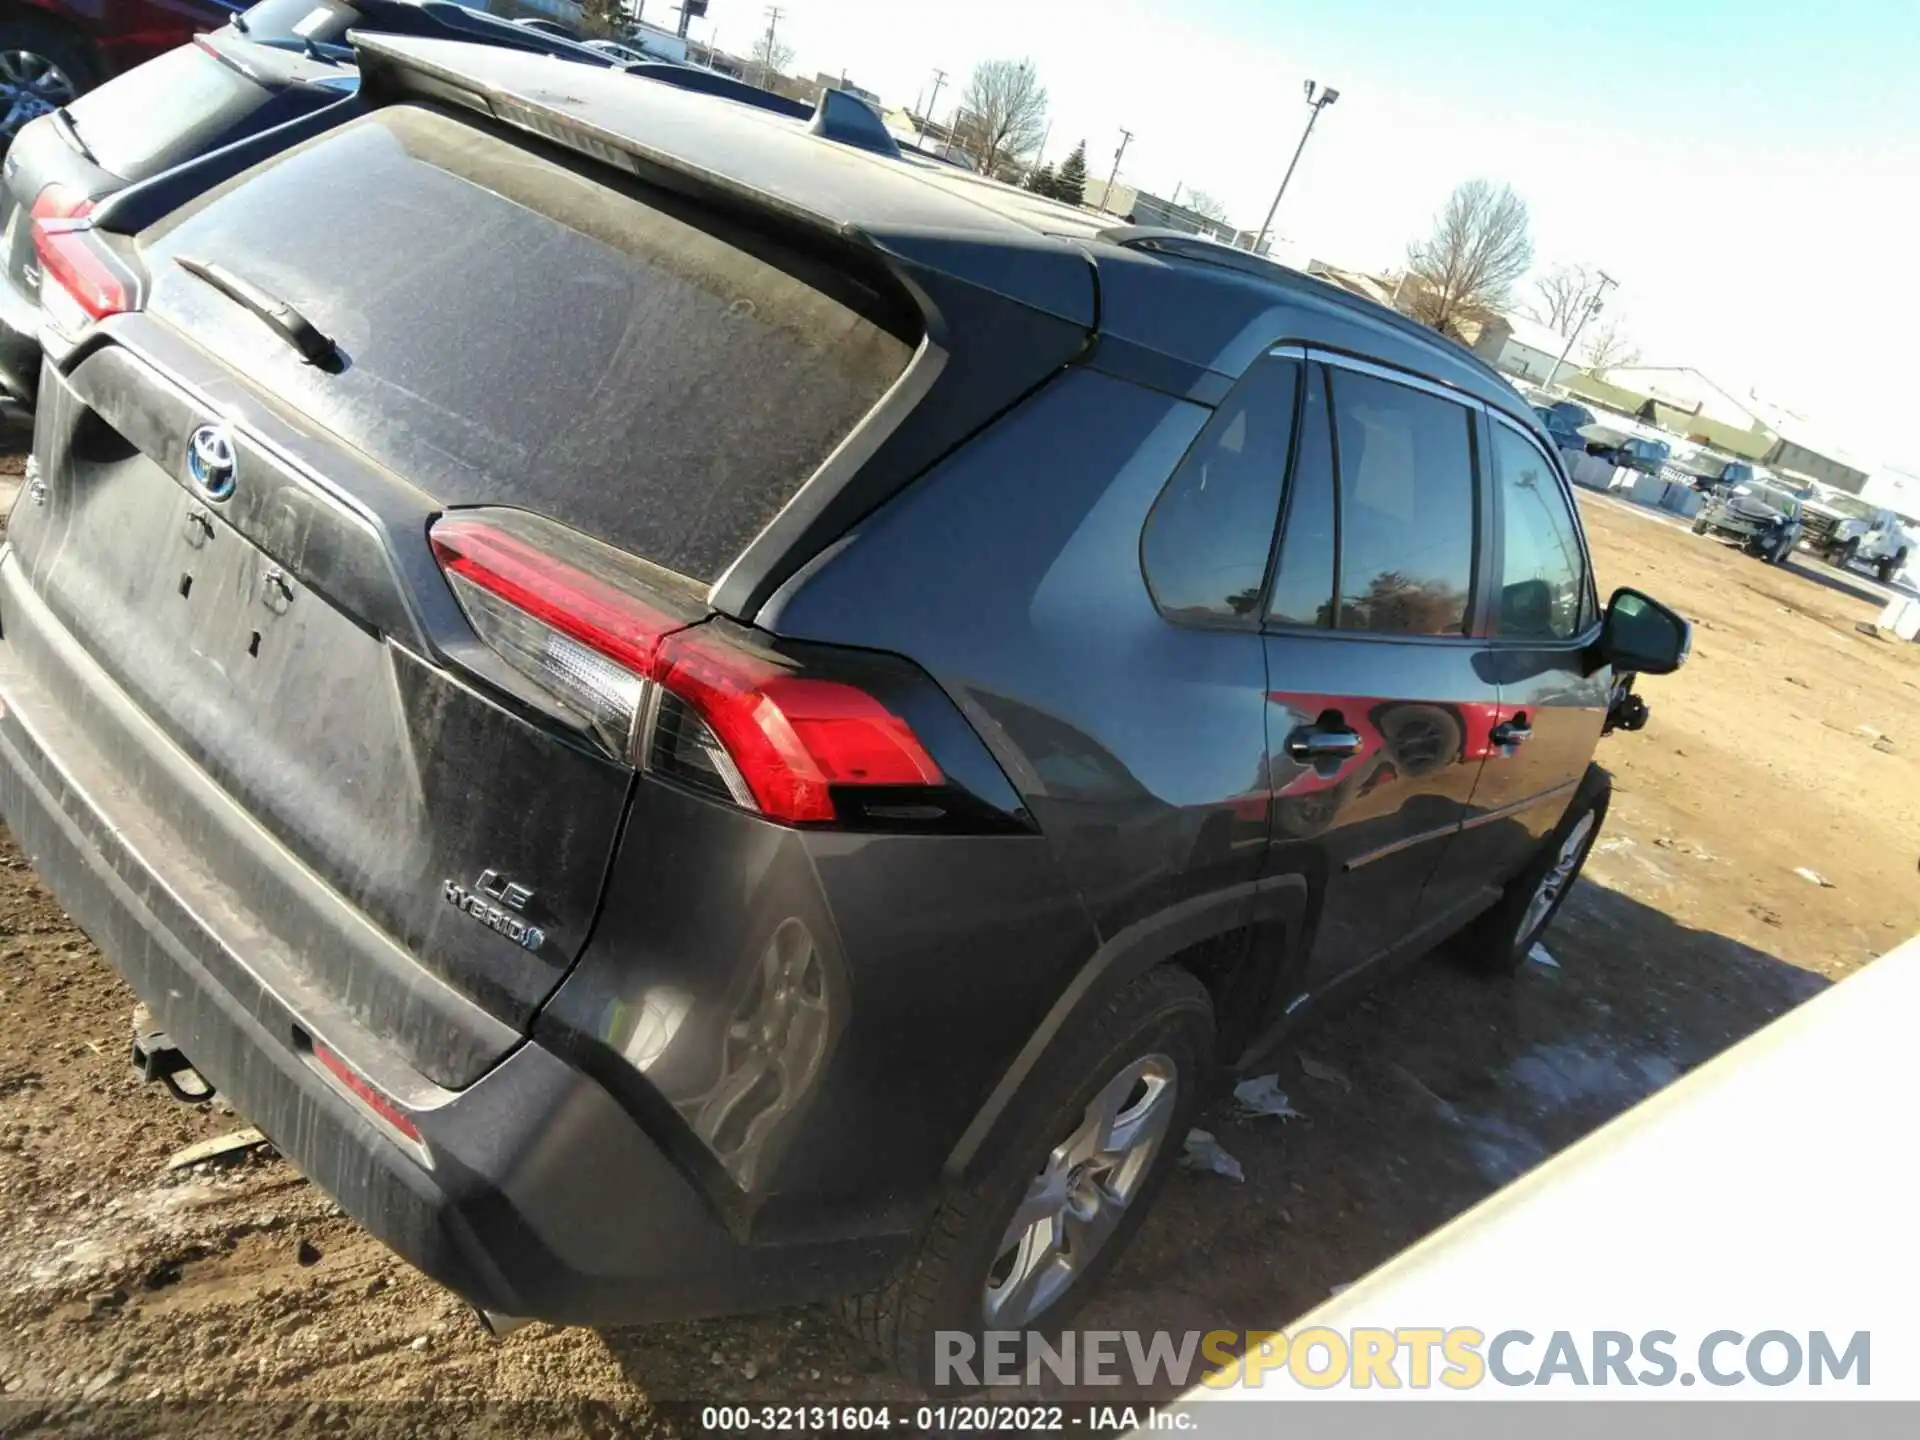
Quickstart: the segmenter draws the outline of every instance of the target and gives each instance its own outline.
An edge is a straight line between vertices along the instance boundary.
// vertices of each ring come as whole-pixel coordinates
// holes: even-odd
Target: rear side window
[[[1332,376],[1341,503],[1339,628],[1408,635],[1460,635],[1466,631],[1474,552],[1475,498],[1469,412],[1462,406],[1411,387],[1341,369]]]
[[[1257,614],[1288,460],[1300,366],[1295,361],[1265,360],[1247,376],[1215,414],[1156,502],[1143,535],[1143,567],[1156,603],[1171,619],[1239,621]]]
[[[1586,569],[1575,520],[1556,476],[1539,449],[1503,424],[1494,423],[1492,447],[1502,525],[1502,572],[1496,629],[1502,637],[1568,641],[1580,634],[1588,620]]]
[[[141,237],[155,285],[150,309],[445,505],[500,503],[543,513],[694,579],[715,580],[904,371],[916,340],[897,297],[878,295],[840,272],[584,160],[574,164],[436,110],[396,105],[349,124],[285,155]],[[215,261],[300,310],[349,357],[337,375],[310,367],[249,314],[170,262],[175,256]]]

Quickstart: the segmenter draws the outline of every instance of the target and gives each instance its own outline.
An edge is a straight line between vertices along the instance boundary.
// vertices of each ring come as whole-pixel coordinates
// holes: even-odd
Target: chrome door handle
[[[1490,737],[1496,745],[1507,747],[1517,746],[1531,737],[1532,731],[1531,727],[1524,717],[1517,717],[1493,727]]]
[[[1288,737],[1285,747],[1290,758],[1304,763],[1350,758],[1359,753],[1362,745],[1361,737],[1355,732],[1345,729],[1315,727],[1299,728]]]

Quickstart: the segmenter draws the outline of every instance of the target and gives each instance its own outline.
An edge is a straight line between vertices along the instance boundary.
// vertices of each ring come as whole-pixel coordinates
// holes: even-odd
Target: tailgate
[[[585,942],[631,780],[627,769],[565,734],[531,723],[421,653],[407,595],[379,530],[241,435],[233,441],[246,494],[217,507],[184,483],[186,445],[214,419],[186,393],[121,348],[94,353],[42,400],[35,444],[42,489],[14,513],[8,537],[35,597],[149,720],[259,826],[261,849],[283,848],[394,943],[411,964],[369,963],[365,949],[323,929],[296,894],[275,894],[253,857],[199,842],[210,822],[188,788],[168,785],[161,768],[124,777],[139,802],[203,860],[305,972],[299,978],[402,1046],[421,1071],[447,1086],[471,1081],[499,1053],[475,1054],[472,1038],[413,1012],[427,976],[444,982],[514,1029],[522,1029]],[[533,893],[511,921],[465,900],[510,882]],[[9,640],[19,652],[15,614],[4,615]],[[94,741],[110,756],[122,747],[105,734]]]
[[[410,987],[440,982],[520,1034],[580,952],[593,922],[635,775],[627,752],[502,664],[465,619],[427,541],[434,518],[460,506],[531,512],[613,545],[658,578],[660,610],[684,624],[707,615],[706,589],[897,379],[914,346],[867,314],[879,301],[818,263],[672,199],[434,110],[394,105],[285,152],[136,238],[150,281],[147,313],[117,317],[66,376],[48,368],[36,439],[42,498],[21,505],[12,536],[30,590],[134,706],[284,850],[394,943],[401,966],[331,943],[294,897],[258,898],[258,865],[229,846],[203,855],[305,971],[302,980],[384,1032],[405,1015],[408,1058],[444,1085],[471,1079],[488,1056],[410,1001]],[[296,310],[338,348],[314,365],[208,274],[230,275]],[[190,796],[129,775],[141,801],[188,841],[205,822]]]

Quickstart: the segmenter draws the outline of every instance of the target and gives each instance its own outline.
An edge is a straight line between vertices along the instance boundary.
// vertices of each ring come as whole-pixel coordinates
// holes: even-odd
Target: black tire
[[[1691,528],[1694,535],[1703,535],[1707,533],[1709,528],[1708,522],[1703,518],[1694,520]]]
[[[1830,563],[1842,569],[1848,568],[1854,564],[1858,548],[1858,542],[1851,540],[1844,544],[1835,552],[1830,553],[1827,557]]]
[[[974,1336],[976,1348],[987,1325],[987,1290],[1016,1209],[1058,1146],[1079,1127],[1093,1099],[1127,1067],[1153,1055],[1172,1062],[1175,1081],[1171,1116],[1116,1225],[1088,1263],[1045,1308],[1019,1328],[1053,1336],[1061,1330],[1119,1257],[1176,1162],[1213,1072],[1213,1013],[1207,991],[1190,973],[1165,965],[1135,980],[1055,1044],[1021,1093],[992,1158],[946,1193],[907,1258],[882,1289],[842,1301],[842,1313],[858,1335],[902,1377],[932,1393],[967,1389],[934,1372],[936,1332],[959,1332]]]
[[[1901,552],[1880,562],[1877,567],[1878,578],[1884,584],[1892,583],[1895,577],[1906,562],[1907,552],[1903,550]]]
[[[1527,867],[1506,885],[1501,900],[1448,943],[1451,954],[1469,968],[1491,975],[1511,974],[1524,963],[1534,943],[1549,928],[1584,867],[1584,863],[1605,822],[1611,795],[1611,775],[1597,765],[1590,765],[1564,816]],[[1543,915],[1523,930],[1522,923],[1537,889],[1559,858],[1562,850],[1586,816],[1593,815],[1593,823],[1580,843],[1572,867]]]
[[[73,33],[58,26],[29,21],[0,23],[0,56],[30,55],[52,64],[70,83],[70,92],[56,100],[51,90],[46,98],[62,103],[90,90],[100,79],[100,63],[91,46]],[[36,116],[32,114],[17,114],[0,101],[0,152],[7,147],[20,126]],[[21,79],[29,78],[31,67],[15,65]]]

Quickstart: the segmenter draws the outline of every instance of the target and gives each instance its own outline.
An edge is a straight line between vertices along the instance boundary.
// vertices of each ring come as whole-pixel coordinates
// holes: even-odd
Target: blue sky
[[[944,114],[979,59],[1031,57],[1053,98],[1052,159],[1085,137],[1094,173],[1105,174],[1122,124],[1135,132],[1122,175],[1164,195],[1180,182],[1219,195],[1239,225],[1259,224],[1306,115],[1300,84],[1310,76],[1341,90],[1341,101],[1323,116],[1275,225],[1313,257],[1364,268],[1395,264],[1455,183],[1477,175],[1512,183],[1530,203],[1539,266],[1565,261],[1600,265],[1620,280],[1619,312],[1649,363],[1694,363],[1737,392],[1749,388],[1802,412],[1862,460],[1920,471],[1920,429],[1909,424],[1911,360],[1920,320],[1920,0],[1621,0],[1582,6],[1490,0],[911,0],[782,0],[797,70],[841,72],[896,104],[914,102],[938,65],[953,76],[938,105]],[[763,0],[714,0],[704,28],[738,51],[764,26]]]

